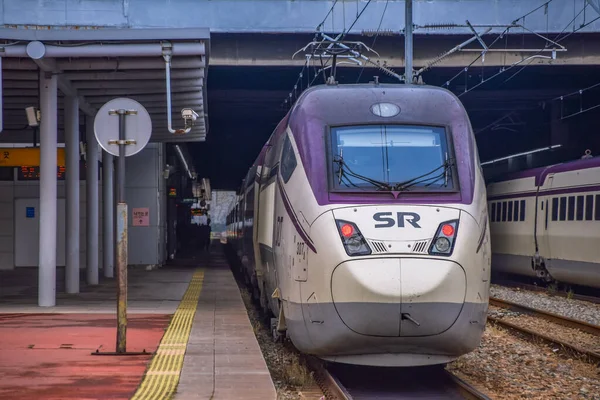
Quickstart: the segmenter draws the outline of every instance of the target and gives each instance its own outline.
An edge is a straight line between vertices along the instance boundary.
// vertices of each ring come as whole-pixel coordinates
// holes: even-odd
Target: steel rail
[[[309,366],[315,373],[315,380],[322,391],[324,396],[328,399],[351,400],[352,398],[349,394],[343,387],[338,380],[334,378],[332,374],[325,368],[319,360],[311,356],[306,356],[306,360]]]
[[[459,390],[465,399],[478,400],[490,400],[490,398],[462,379],[458,377],[458,376],[447,370],[445,370],[450,379],[456,384]]]
[[[529,307],[524,305],[501,299],[492,297],[489,297],[489,304],[495,306],[542,318],[554,323],[567,327],[576,329],[593,335],[600,336],[600,326],[588,323],[584,321],[578,320],[546,311]]]
[[[600,353],[584,349],[580,347],[549,336],[543,333],[537,332],[529,329],[501,319],[496,317],[488,316],[487,319],[498,325],[505,327],[510,331],[515,332],[528,337],[538,339],[550,344],[561,347],[563,350],[567,349],[576,354],[579,354],[587,358],[592,362],[600,364]]]

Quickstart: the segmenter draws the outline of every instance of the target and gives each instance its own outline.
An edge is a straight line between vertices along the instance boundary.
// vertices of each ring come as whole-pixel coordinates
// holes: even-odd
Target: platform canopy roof
[[[210,34],[208,29],[71,29],[67,28],[58,29],[0,29],[0,56],[2,63],[3,132],[0,138],[7,132],[22,130],[27,124],[25,108],[31,106],[39,107],[39,73],[53,73],[58,75],[59,99],[59,133],[63,126],[63,96],[79,96],[81,113],[93,117],[102,105],[113,98],[128,97],[138,101],[148,110],[152,119],[152,142],[196,142],[205,140],[208,129],[208,121],[206,103],[206,84]],[[187,134],[174,134],[168,130],[166,64],[164,55],[171,55],[170,72],[172,130],[184,129],[184,121],[181,114],[182,108],[191,108],[199,115],[194,126]]]

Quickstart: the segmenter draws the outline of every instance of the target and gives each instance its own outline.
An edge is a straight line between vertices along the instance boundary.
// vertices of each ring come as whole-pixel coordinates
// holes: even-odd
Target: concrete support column
[[[110,278],[114,278],[114,236],[113,225],[114,215],[113,217],[114,205],[113,183],[114,177],[113,156],[105,151],[103,151],[102,163],[103,167],[103,254],[103,268],[105,277]]]
[[[96,286],[99,282],[99,255],[98,251],[99,239],[99,210],[98,187],[98,144],[95,137],[92,117],[86,116],[86,123],[87,160],[86,183],[87,196],[86,207],[86,213],[87,233],[86,237],[87,269],[87,284]]]
[[[65,280],[67,293],[79,293],[80,255],[80,205],[79,142],[79,101],[77,97],[66,97],[65,102],[65,134],[66,156],[66,263]]]
[[[56,265],[57,223],[57,75],[48,76],[41,71],[40,80],[40,107],[41,111],[40,144],[40,200],[39,241],[39,272],[38,305],[42,307],[51,307],[56,305]]]

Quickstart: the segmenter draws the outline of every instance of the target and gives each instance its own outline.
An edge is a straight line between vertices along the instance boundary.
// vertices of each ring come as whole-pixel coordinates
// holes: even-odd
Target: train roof
[[[291,114],[291,120],[299,109],[304,109],[308,111],[314,116],[319,116],[325,124],[330,125],[352,123],[358,119],[367,123],[382,123],[381,118],[373,114],[370,109],[372,104],[383,102],[392,102],[400,107],[399,117],[403,119],[405,117],[416,121],[431,119],[431,110],[435,109],[439,119],[450,120],[457,111],[462,114],[467,114],[457,96],[453,93],[441,87],[425,85],[386,84],[372,84],[326,84],[314,86],[304,91],[296,103]]]
[[[499,179],[495,180],[491,183],[507,182],[506,181],[535,177],[535,186],[541,186],[544,184],[546,177],[550,174],[554,174],[562,172],[566,172],[600,167],[600,156],[590,158],[571,161],[522,171],[508,174]]]

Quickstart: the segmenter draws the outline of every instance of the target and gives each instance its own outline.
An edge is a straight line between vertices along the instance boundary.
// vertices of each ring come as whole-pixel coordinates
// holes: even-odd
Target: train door
[[[551,223],[552,201],[552,197],[544,195],[544,191],[547,191],[550,187],[550,185],[544,185],[544,187],[540,187],[536,199],[536,224],[535,228],[536,250],[540,256],[546,258],[549,254],[548,234],[549,224]],[[549,181],[553,180],[551,176],[548,180]]]

